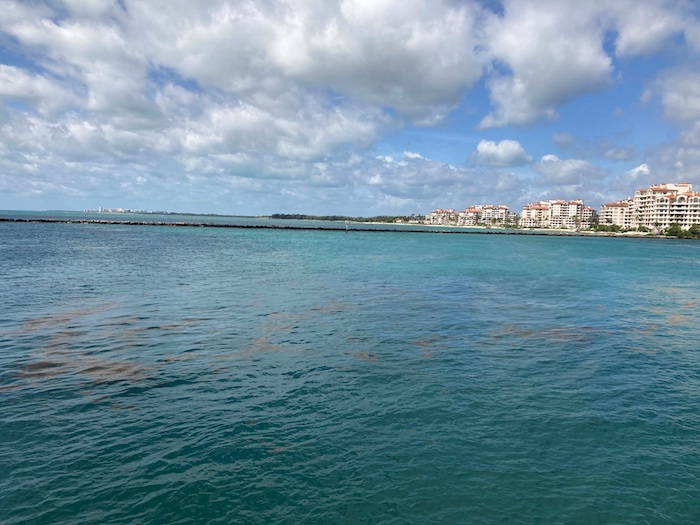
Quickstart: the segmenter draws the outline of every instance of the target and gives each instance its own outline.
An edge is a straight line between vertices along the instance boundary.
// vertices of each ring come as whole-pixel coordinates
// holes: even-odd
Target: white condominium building
[[[582,199],[569,201],[559,200],[549,200],[530,203],[526,204],[523,208],[520,221],[520,226],[526,228],[534,227],[562,229],[569,229],[590,228],[592,220],[595,214],[595,209],[585,205]]]
[[[651,229],[666,229],[672,224],[679,224],[684,230],[695,224],[700,224],[700,192],[693,192],[691,184],[684,182],[679,183],[665,183],[653,185],[646,189],[638,189],[632,198],[616,203],[605,204],[601,208],[601,223],[615,224],[627,228],[645,227]],[[622,202],[628,204],[625,211]]]
[[[474,205],[467,208],[458,214],[457,224],[463,226],[492,225],[499,225],[514,224],[516,221],[516,214],[508,209],[506,205],[492,205]]]
[[[424,224],[435,225],[453,225],[457,223],[458,215],[454,209],[437,209],[425,215]]]
[[[602,224],[613,224],[618,225],[624,228],[633,228],[634,220],[634,216],[632,212],[633,208],[631,199],[605,204],[601,206],[599,216],[599,222]]]

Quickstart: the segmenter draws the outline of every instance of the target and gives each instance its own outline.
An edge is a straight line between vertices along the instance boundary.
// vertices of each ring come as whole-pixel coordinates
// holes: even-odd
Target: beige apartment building
[[[633,228],[634,217],[632,212],[633,208],[631,200],[621,200],[623,201],[614,202],[602,205],[600,209],[599,218],[599,222],[602,224],[615,224],[627,229]]]
[[[457,224],[461,226],[498,225],[504,225],[515,224],[517,217],[515,212],[510,211],[506,205],[474,205],[467,208],[458,214]]]
[[[456,225],[458,217],[458,213],[453,209],[437,209],[425,215],[424,224],[433,225]]]
[[[679,224],[683,229],[687,229],[694,224],[700,224],[700,192],[693,191],[691,183],[682,182],[678,183],[664,183],[650,186],[649,188],[636,190],[634,196],[629,199],[614,203],[608,203],[601,207],[600,216],[601,224],[616,224],[625,228],[645,227],[651,230],[660,230],[668,228],[672,224]]]
[[[524,228],[530,228],[534,227],[543,228],[566,229],[585,229],[590,228],[595,212],[593,208],[585,205],[582,199],[568,201],[564,200],[549,200],[529,203],[524,206],[522,211],[519,225]]]
[[[518,216],[504,205],[479,204],[470,206],[461,212],[457,213],[454,209],[437,209],[425,215],[424,224],[433,225],[456,225],[463,226],[500,225],[515,224]]]

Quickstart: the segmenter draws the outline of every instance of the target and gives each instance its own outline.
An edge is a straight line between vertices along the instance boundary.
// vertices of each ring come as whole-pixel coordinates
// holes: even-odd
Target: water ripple
[[[311,232],[226,231],[102,228],[36,224],[34,249],[11,238],[18,231],[1,224],[14,262],[0,292],[9,312],[0,323],[0,519],[9,525],[35,523],[556,523],[696,523],[700,512],[700,456],[698,452],[700,365],[696,345],[700,330],[693,321],[700,299],[699,288],[674,285],[675,281],[698,283],[696,275],[684,269],[687,245],[681,250],[630,239],[626,249],[605,239],[476,238],[330,235]]]

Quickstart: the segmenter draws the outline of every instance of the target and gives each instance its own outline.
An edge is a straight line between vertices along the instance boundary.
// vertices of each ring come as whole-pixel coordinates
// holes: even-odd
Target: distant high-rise
[[[594,209],[585,205],[583,200],[580,199],[576,200],[548,200],[535,202],[526,204],[523,208],[520,220],[520,226],[526,228],[537,227],[544,228],[567,229],[578,229],[582,228],[587,229],[591,227],[591,223],[596,213]]]
[[[682,229],[687,229],[694,224],[700,224],[700,192],[693,191],[692,184],[685,182],[677,183],[664,183],[652,185],[648,188],[636,190],[634,196],[628,199],[603,205],[600,212],[601,224],[615,224],[625,228],[645,227],[654,230],[659,230],[667,228],[672,224],[678,224]]]

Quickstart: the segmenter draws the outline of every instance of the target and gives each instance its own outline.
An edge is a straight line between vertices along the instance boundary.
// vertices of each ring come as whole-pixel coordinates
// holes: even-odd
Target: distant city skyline
[[[420,214],[441,207],[463,208],[473,203],[505,204],[516,211],[529,202],[556,199],[582,199],[592,207],[623,199],[654,183],[685,181],[700,186],[700,4],[687,0],[588,0],[414,0],[401,4],[380,0],[281,1],[215,0],[204,2],[165,2],[158,0],[40,0],[4,3],[0,19],[0,208],[28,210],[118,208],[238,215],[285,213],[363,216]]]

